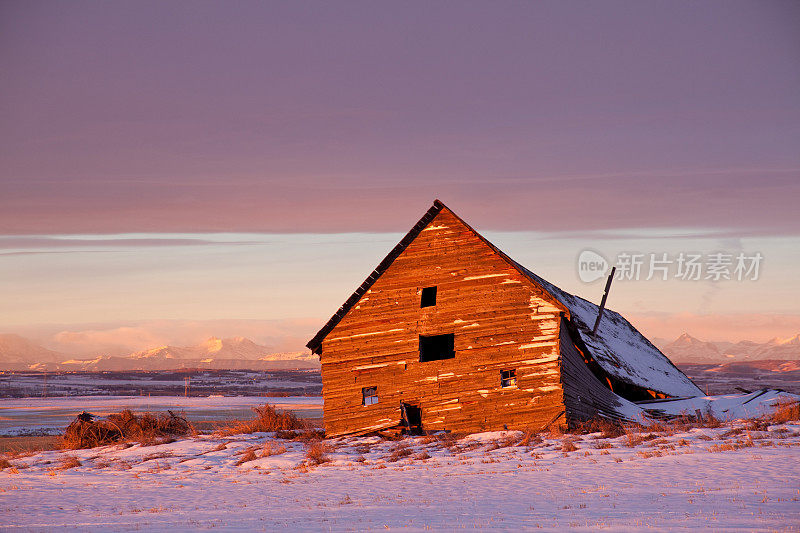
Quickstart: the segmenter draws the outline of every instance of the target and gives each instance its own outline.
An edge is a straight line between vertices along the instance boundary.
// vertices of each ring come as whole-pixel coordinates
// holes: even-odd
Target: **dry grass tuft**
[[[76,457],[67,455],[62,458],[59,466],[57,470],[65,470],[75,468],[81,466],[81,462]]]
[[[583,434],[596,433],[602,433],[601,438],[613,438],[621,436],[625,433],[623,426],[619,422],[605,418],[599,417],[576,425],[572,430],[573,433]]]
[[[565,438],[562,443],[561,450],[566,453],[576,451],[579,449],[575,444],[574,440],[571,438]]]
[[[405,457],[412,455],[413,451],[406,443],[401,442],[393,447],[390,454],[386,459],[387,462],[395,462]]]
[[[624,444],[628,447],[634,447],[642,443],[644,440],[639,432],[633,431],[627,431],[625,434],[625,439]]]
[[[653,450],[651,451],[638,451],[637,454],[638,455],[643,458],[659,457],[663,455],[662,454],[661,452],[657,450]]]
[[[252,408],[257,415],[255,419],[247,421],[239,421],[228,427],[220,430],[220,435],[227,436],[247,433],[268,432],[274,432],[292,430],[306,429],[308,425],[305,421],[301,420],[293,413],[285,411],[279,412],[269,404]]]
[[[61,439],[61,448],[66,449],[77,449],[101,446],[123,441],[130,441],[139,442],[145,445],[173,442],[175,436],[184,436],[194,432],[193,426],[184,418],[171,412],[158,414],[148,413],[137,415],[128,409],[108,415],[105,420],[93,420],[90,415],[80,415],[69,425]]]
[[[323,430],[315,429],[306,429],[301,431],[291,430],[280,430],[275,433],[275,438],[307,443],[324,440],[325,434]]]
[[[782,401],[775,406],[775,411],[769,419],[772,423],[779,424],[785,423],[791,421],[796,421],[800,420],[800,402]]]
[[[309,442],[306,446],[306,458],[314,465],[318,465],[332,461],[327,454],[330,450],[328,446],[325,443],[317,441],[318,442]]]
[[[371,449],[371,444],[367,443],[363,443],[358,445],[354,448],[355,452],[361,455],[370,453]]]
[[[707,449],[712,452],[732,451],[754,446],[753,440],[746,440],[744,441],[737,441],[733,443],[714,444]]]
[[[268,442],[264,444],[262,450],[261,457],[268,457],[282,454],[286,452],[287,448],[282,445],[273,445],[273,443]]]
[[[258,458],[255,452],[255,448],[250,448],[245,451],[236,463],[237,466],[257,459]]]
[[[542,437],[537,433],[531,430],[527,430],[518,444],[521,446],[532,447],[542,443],[543,441]]]
[[[14,466],[8,460],[4,458],[0,458],[0,470],[2,470],[7,468],[11,468]]]

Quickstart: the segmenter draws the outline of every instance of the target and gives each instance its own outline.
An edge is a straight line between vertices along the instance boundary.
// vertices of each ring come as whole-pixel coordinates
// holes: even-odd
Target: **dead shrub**
[[[642,443],[644,439],[643,439],[641,434],[637,432],[627,432],[625,435],[625,440],[624,444],[628,447],[634,447]]]
[[[431,456],[425,451],[423,450],[421,453],[417,454],[414,458],[418,460],[425,460],[430,459]]]
[[[280,430],[275,432],[275,438],[306,443],[316,441],[324,440],[325,434],[323,430],[315,429],[306,429],[301,431],[291,430]]]
[[[355,446],[354,450],[361,455],[370,453],[371,449],[371,445],[369,444],[363,443],[365,444],[360,444],[356,446]]]
[[[700,424],[708,428],[717,428],[721,426],[723,422],[714,415],[712,411],[709,409],[704,413],[700,419]]]
[[[440,432],[431,436],[434,440],[431,442],[437,442],[442,448],[453,449],[457,448],[457,442],[461,436],[451,432]],[[426,439],[423,439],[423,443],[426,443]]]
[[[565,438],[562,443],[561,450],[566,453],[575,451],[579,449],[575,444],[573,439],[569,438]]]
[[[527,430],[517,445],[529,447],[535,446],[542,443],[543,441],[542,437],[537,433],[531,430]]]
[[[650,451],[638,451],[637,454],[643,458],[659,457],[663,455],[662,454],[661,452],[657,450],[654,450]]]
[[[393,447],[390,454],[387,458],[387,462],[395,462],[405,457],[412,455],[412,451],[408,445],[404,443],[399,443]]]
[[[573,432],[581,434],[597,433],[601,433],[601,438],[613,438],[618,437],[624,434],[623,426],[620,422],[602,417],[597,417],[590,420],[578,424],[573,428]]]
[[[305,421],[301,420],[293,413],[287,411],[281,412],[277,411],[273,406],[266,404],[262,406],[253,407],[252,409],[257,415],[255,419],[247,421],[240,421],[220,430],[220,434],[227,436],[246,433],[269,432],[276,432],[290,430],[306,429],[308,425]]]
[[[59,466],[57,470],[65,470],[74,468],[82,466],[80,462],[77,457],[67,455],[62,458]]]
[[[165,458],[174,457],[173,453],[166,451],[162,452],[154,453],[146,455],[142,458],[141,462],[143,462]]]
[[[746,422],[745,428],[750,431],[766,431],[771,423],[770,421],[763,419],[754,419]]]
[[[432,434],[430,435],[426,435],[422,437],[421,442],[424,444],[429,444],[435,442],[437,442],[438,439],[437,439],[436,435]]]
[[[306,446],[306,458],[314,465],[319,465],[325,463],[332,461],[327,454],[330,450],[329,447],[322,442],[309,442]]]
[[[0,458],[0,470],[2,470],[6,468],[11,468],[14,466],[8,460],[4,458]]]
[[[261,457],[268,457],[282,454],[287,451],[286,447],[282,445],[276,446],[269,442],[266,442],[262,449]]]
[[[754,446],[754,442],[749,438],[745,440],[738,439],[738,441],[719,444],[714,444],[707,449],[711,452],[715,452],[730,451],[737,450]]]
[[[237,466],[244,464],[244,463],[252,461],[258,459],[253,448],[250,448],[245,451],[236,463]]]
[[[785,423],[791,421],[796,421],[800,420],[800,402],[784,401],[780,401],[775,407],[775,412],[768,418],[772,423],[779,424]]]
[[[592,446],[596,449],[606,449],[613,448],[613,446],[610,442],[598,440]]]
[[[171,411],[156,414],[150,413],[134,414],[131,410],[127,409],[117,413],[112,413],[102,420],[97,420],[91,415],[87,413],[81,413],[67,428],[61,439],[61,448],[66,449],[73,449],[90,448],[125,441],[138,442],[145,445],[173,442],[175,436],[184,436],[194,432],[194,428],[184,417],[177,415]]]
[[[723,438],[722,439],[734,436],[742,433],[746,430],[745,429],[741,427],[737,428],[733,428],[721,434],[720,434],[719,438]]]

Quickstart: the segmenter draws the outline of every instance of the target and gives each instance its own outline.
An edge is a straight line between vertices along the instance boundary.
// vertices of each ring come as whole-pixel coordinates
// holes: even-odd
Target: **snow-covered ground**
[[[11,466],[0,471],[0,530],[140,530],[181,531],[203,529],[258,531],[286,530],[297,531],[391,529],[450,530],[479,528],[613,530],[670,529],[797,530],[800,526],[800,422],[772,426],[740,422],[717,427],[641,433],[605,438],[600,434],[569,436],[576,450],[560,436],[515,446],[522,436],[519,432],[484,433],[456,440],[448,437],[414,437],[395,442],[369,437],[326,440],[329,461],[315,466],[307,456],[308,444],[258,434],[230,437],[202,436],[157,446],[116,446],[67,452],[51,451],[10,458]]]

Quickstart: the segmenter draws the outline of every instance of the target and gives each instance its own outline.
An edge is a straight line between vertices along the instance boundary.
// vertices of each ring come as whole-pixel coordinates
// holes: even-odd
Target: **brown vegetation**
[[[268,441],[264,445],[262,449],[261,457],[268,457],[285,453],[287,451],[286,447],[282,445],[276,446]]]
[[[573,439],[569,438],[565,438],[562,442],[562,451],[565,452],[570,452],[578,450],[578,448],[575,444]]]
[[[221,434],[227,436],[246,433],[267,432],[271,432],[304,429],[308,428],[308,424],[304,421],[300,419],[293,413],[287,411],[279,412],[269,404],[265,404],[264,406],[252,407],[257,416],[253,420],[237,422],[230,426],[221,430]]]
[[[110,414],[104,420],[95,420],[89,415],[82,414],[68,426],[61,440],[61,448],[70,449],[90,448],[124,441],[139,442],[146,445],[172,442],[174,437],[188,435],[194,431],[193,427],[186,419],[171,412],[155,414],[151,413],[135,414],[130,410],[125,410],[119,413]]]
[[[76,457],[67,455],[63,457],[59,466],[57,470],[65,470],[73,468],[80,467],[81,463]]]
[[[784,401],[786,402],[780,402],[776,405],[774,414],[770,417],[770,421],[777,424],[785,423],[791,421],[796,421],[800,420],[800,402]]]
[[[283,430],[275,432],[275,438],[300,442],[305,442],[320,441],[324,439],[325,435],[324,431],[317,429],[307,429],[299,431],[291,430]]]
[[[306,458],[314,465],[318,465],[331,461],[327,454],[330,451],[328,446],[322,442],[308,442],[306,450]]]
[[[253,460],[257,459],[254,448],[250,448],[244,452],[236,464],[237,466]]]
[[[391,450],[390,455],[386,458],[387,462],[395,462],[405,457],[411,456],[413,452],[408,444],[402,442],[393,446]]]

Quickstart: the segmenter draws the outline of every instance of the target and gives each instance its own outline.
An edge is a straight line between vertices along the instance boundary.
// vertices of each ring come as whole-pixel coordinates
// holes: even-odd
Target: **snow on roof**
[[[592,336],[592,329],[599,310],[597,305],[564,291],[540,277],[524,267],[516,263],[520,270],[569,309],[573,323],[577,328],[579,336],[603,370],[612,376],[624,382],[643,387],[672,396],[689,397],[702,395],[704,393],[662,353],[621,315],[613,310],[605,309],[596,336]]]
[[[778,403],[792,403],[800,401],[800,396],[776,389],[764,389],[746,394],[738,394],[710,396],[671,400],[642,402],[638,405],[648,411],[656,414],[677,416],[682,414],[694,416],[698,410],[703,416],[709,413],[719,420],[730,421],[741,419],[756,418],[773,413]]]

